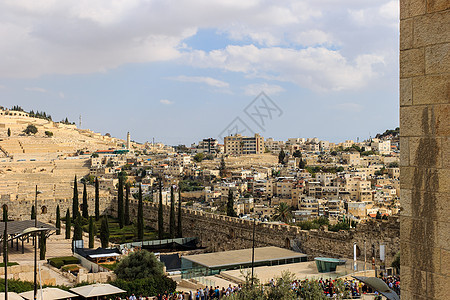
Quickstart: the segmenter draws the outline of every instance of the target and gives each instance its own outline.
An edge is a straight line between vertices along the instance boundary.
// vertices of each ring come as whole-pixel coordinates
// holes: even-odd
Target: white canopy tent
[[[73,293],[56,288],[46,288],[42,289],[42,299],[45,300],[52,300],[65,299],[77,297],[77,295]],[[24,292],[19,294],[19,295],[28,300],[33,300],[34,298],[34,291],[27,291],[29,292]],[[37,300],[41,300],[41,290],[37,290]]]
[[[89,285],[73,288],[69,290],[85,298],[98,297],[107,295],[124,293],[127,292],[110,284],[102,284],[98,283],[96,284]]]
[[[8,292],[8,300],[23,300],[23,298],[18,294],[14,292]],[[5,294],[6,293],[2,292],[0,294],[0,300],[4,300],[5,298]]]

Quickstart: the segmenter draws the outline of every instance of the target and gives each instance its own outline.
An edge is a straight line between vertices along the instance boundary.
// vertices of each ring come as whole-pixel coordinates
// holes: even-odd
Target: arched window
[[[41,209],[41,214],[46,214],[47,212],[47,207],[46,206],[42,206]]]

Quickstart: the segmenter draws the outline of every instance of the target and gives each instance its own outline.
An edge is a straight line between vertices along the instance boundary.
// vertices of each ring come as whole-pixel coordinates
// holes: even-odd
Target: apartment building
[[[258,134],[256,134],[252,137],[247,137],[239,134],[235,134],[237,135],[228,136],[224,138],[225,148],[225,153],[228,154],[237,155],[260,154],[264,153],[265,147],[264,138]]]

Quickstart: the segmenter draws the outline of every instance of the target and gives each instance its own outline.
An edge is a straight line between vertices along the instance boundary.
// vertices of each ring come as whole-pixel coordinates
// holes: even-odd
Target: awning
[[[379,278],[373,277],[355,276],[351,276],[354,278],[364,283],[369,286],[374,290],[378,291],[379,292],[388,299],[391,300],[400,300],[400,297],[392,290],[389,287],[384,281]]]
[[[102,284],[98,283],[100,284],[95,284],[84,286],[73,288],[69,290],[85,298],[95,297],[114,294],[124,293],[127,292],[110,284]]]
[[[95,258],[110,257],[115,257],[120,256],[120,254],[114,253],[111,253],[107,254],[101,254],[87,255],[91,258]]]
[[[23,300],[23,298],[18,294],[14,292],[8,292],[8,300]],[[5,298],[5,294],[6,293],[2,292],[0,294],[0,300],[4,300]]]
[[[67,291],[56,288],[46,288],[42,289],[42,294],[44,300],[50,300],[65,299],[77,297],[77,295]],[[24,292],[19,294],[19,295],[28,300],[30,300],[34,299],[34,291],[27,291],[29,292]],[[38,288],[37,295],[37,299],[41,299],[41,290],[39,289]]]

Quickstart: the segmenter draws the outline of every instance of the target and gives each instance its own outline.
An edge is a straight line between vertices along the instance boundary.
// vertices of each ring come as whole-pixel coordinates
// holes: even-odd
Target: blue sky
[[[0,43],[0,106],[21,105],[24,109],[45,110],[57,120],[67,117],[74,122],[82,115],[82,127],[124,138],[129,130],[133,139],[142,142],[154,140],[172,144],[190,144],[206,137],[217,137],[238,116],[249,128],[265,136],[284,140],[290,137],[315,137],[332,141],[364,139],[386,129],[398,126],[398,1],[373,0],[259,1],[218,0],[214,1],[187,0],[167,1],[134,0],[118,1],[94,1],[17,0],[0,2],[0,38],[8,43]],[[261,130],[243,110],[261,92],[265,92],[282,112],[267,121]]]

